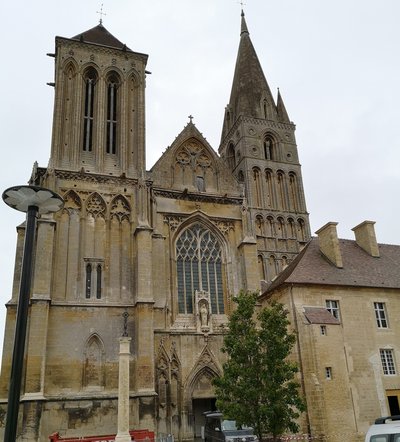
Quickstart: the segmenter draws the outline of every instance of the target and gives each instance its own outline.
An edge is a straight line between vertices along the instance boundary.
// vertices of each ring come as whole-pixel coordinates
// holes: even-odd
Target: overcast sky
[[[378,242],[399,244],[400,133],[398,127],[400,96],[400,0],[246,0],[244,8],[251,38],[272,92],[279,87],[291,119],[297,126],[296,135],[312,232],[329,221],[337,221],[339,236],[352,239],[351,228],[366,219],[375,221]],[[147,167],[151,167],[165,149],[181,131],[192,113],[196,125],[214,148],[218,149],[225,106],[229,98],[240,33],[240,3],[236,0],[104,0],[104,26],[116,37],[135,51],[149,54],[146,95],[147,117]],[[34,161],[46,167],[50,151],[54,89],[45,84],[54,80],[54,59],[45,55],[54,51],[54,36],[71,37],[98,25],[101,0],[46,0],[28,1],[15,0],[0,2],[2,52],[0,121],[3,162],[0,190],[28,181]],[[10,299],[15,251],[16,227],[25,217],[0,202],[0,342],[3,334],[4,303]]]

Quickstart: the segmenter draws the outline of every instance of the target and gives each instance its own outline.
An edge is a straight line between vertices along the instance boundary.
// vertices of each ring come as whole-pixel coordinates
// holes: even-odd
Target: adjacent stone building
[[[55,94],[51,154],[48,167],[34,167],[31,183],[52,189],[63,196],[66,205],[60,213],[41,217],[38,222],[35,268],[29,320],[19,433],[19,440],[44,441],[54,430],[65,436],[117,433],[118,358],[118,340],[124,328],[123,313],[129,313],[127,332],[132,339],[130,369],[130,419],[132,428],[148,428],[161,433],[172,433],[178,440],[189,440],[200,434],[202,412],[214,406],[215,398],[211,380],[221,372],[223,327],[232,308],[232,298],[240,289],[259,290],[261,280],[270,281],[295,257],[311,237],[295,136],[295,125],[290,121],[280,93],[275,103],[254,48],[242,13],[240,41],[230,99],[224,117],[221,142],[217,154],[191,120],[149,172],[145,165],[145,88],[147,55],[132,50],[108,32],[102,24],[71,38],[56,37],[55,58]],[[3,409],[7,398],[24,232],[23,224],[17,228],[18,236],[13,294],[8,303],[0,386]]]
[[[292,325],[298,338],[295,353],[300,369],[302,387],[307,403],[307,423],[313,436],[324,434],[323,440],[338,442],[362,442],[369,427],[378,416],[400,415],[400,347],[399,343],[400,329],[399,317],[400,313],[400,246],[377,243],[373,222],[365,221],[354,228],[355,240],[346,240],[337,238],[336,223],[329,223],[317,231],[318,237],[312,239],[297,257],[270,285],[261,298],[263,306],[274,300],[284,303],[288,308]]]

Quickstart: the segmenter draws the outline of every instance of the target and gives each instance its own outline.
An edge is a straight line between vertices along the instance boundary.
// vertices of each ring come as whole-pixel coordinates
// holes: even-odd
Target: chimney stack
[[[338,223],[336,222],[329,222],[315,232],[318,236],[320,250],[323,255],[338,268],[343,268],[343,264],[336,227]]]
[[[352,229],[355,234],[355,239],[357,244],[366,252],[373,257],[380,257],[379,249],[376,238],[374,226],[375,222],[366,220]]]

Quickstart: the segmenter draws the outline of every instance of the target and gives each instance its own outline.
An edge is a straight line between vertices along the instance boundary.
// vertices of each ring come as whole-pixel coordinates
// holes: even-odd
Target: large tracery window
[[[215,235],[200,224],[196,224],[184,231],[177,241],[176,246],[177,275],[178,295],[178,312],[184,314],[193,314],[194,310],[194,296],[196,290],[202,290],[210,292],[211,306],[211,312],[215,314],[224,314],[224,308],[221,246]]]

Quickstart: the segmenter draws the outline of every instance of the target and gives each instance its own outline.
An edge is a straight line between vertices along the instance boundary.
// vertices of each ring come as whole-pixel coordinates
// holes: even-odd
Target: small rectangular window
[[[395,375],[396,373],[395,365],[394,361],[393,350],[391,349],[380,349],[380,354],[382,366],[383,371],[384,375]]]
[[[377,325],[378,328],[388,328],[387,314],[386,311],[385,303],[381,302],[374,302],[374,306],[375,314]]]
[[[327,380],[331,380],[332,378],[332,367],[325,367],[325,372],[326,378]]]
[[[326,309],[338,320],[340,320],[340,316],[339,303],[337,300],[326,300]]]

